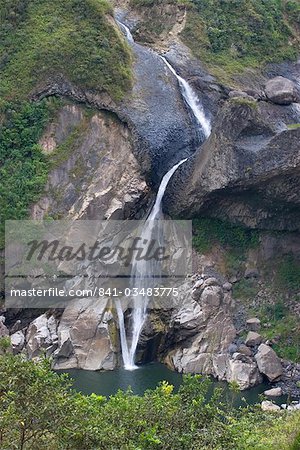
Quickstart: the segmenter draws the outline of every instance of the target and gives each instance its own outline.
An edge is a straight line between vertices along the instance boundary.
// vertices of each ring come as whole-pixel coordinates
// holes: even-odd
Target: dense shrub
[[[187,376],[178,393],[174,393],[172,386],[164,382],[154,390],[149,390],[142,396],[133,395],[131,391],[124,392],[120,391],[108,399],[97,395],[85,396],[69,390],[70,384],[65,375],[59,375],[51,371],[49,361],[43,360],[37,363],[23,360],[20,356],[5,355],[0,357],[0,448],[63,450],[73,449],[128,450],[258,450],[291,449],[298,431],[300,419],[299,413],[265,414],[258,408],[247,407],[236,410],[222,401],[224,397],[222,390],[216,388],[211,397],[207,395],[212,386],[209,380],[196,376]]]
[[[258,66],[268,62],[279,61],[296,58],[298,54],[299,38],[297,20],[299,16],[299,3],[292,1],[286,3],[282,0],[191,0],[193,7],[188,13],[187,25],[183,33],[183,38],[192,49],[196,55],[206,62],[214,66],[224,67],[229,73],[237,72],[248,66]]]
[[[43,191],[47,179],[48,171],[48,162],[46,156],[43,155],[37,143],[46,123],[49,117],[49,109],[46,102],[36,103],[26,103],[3,103],[1,112],[4,116],[3,122],[0,126],[0,177],[1,181],[0,188],[0,246],[3,246],[4,228],[4,221],[9,219],[14,220],[27,218],[28,213],[28,209],[31,203],[37,200]]]
[[[28,1],[0,0],[0,14],[1,18],[0,31],[0,96],[10,99],[17,97],[26,97],[37,84],[59,74],[82,87],[99,91],[106,91],[117,99],[122,96],[131,83],[131,58],[129,49],[121,35],[109,21],[106,16],[112,13],[111,5],[105,0],[68,0],[64,1],[54,0],[34,0]]]
[[[234,225],[228,222],[210,218],[200,218],[193,220],[193,224],[194,236],[193,241],[194,247],[201,252],[206,252],[210,250],[214,244],[218,243],[238,250],[241,255],[244,251],[257,245],[259,240],[259,233],[255,230],[248,229],[243,227]]]

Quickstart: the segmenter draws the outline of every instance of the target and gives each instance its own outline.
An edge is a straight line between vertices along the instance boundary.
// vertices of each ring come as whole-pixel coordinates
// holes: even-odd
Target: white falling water
[[[124,30],[127,39],[130,43],[134,43],[134,39],[130,30],[127,26],[120,22],[121,21],[116,20],[116,21],[120,27],[120,28]]]
[[[122,354],[125,369],[132,370],[138,368],[135,364],[135,355],[140,335],[146,319],[149,298],[145,296],[138,296],[133,299],[132,326],[132,332],[131,343],[129,344],[126,333],[124,316],[124,312],[120,300],[116,301],[116,305],[119,322]],[[188,159],[184,159],[171,168],[162,179],[156,199],[155,203],[146,221],[141,233],[141,237],[149,242],[153,239],[158,239],[159,226],[156,226],[157,222],[162,216],[162,201],[169,182],[176,171]],[[183,96],[204,133],[205,137],[208,138],[211,132],[211,125],[196,94],[186,80],[179,76],[175,70],[167,60],[161,56],[167,66],[177,79]],[[140,291],[151,287],[149,283],[153,282],[154,269],[151,262],[138,260],[133,262],[131,277],[131,284]],[[119,25],[124,31],[129,42],[134,42],[133,37],[128,27],[117,21]]]
[[[187,81],[178,75],[176,71],[166,59],[165,57],[161,56],[161,57],[167,66],[177,79],[179,83],[181,90],[183,96],[190,108],[199,125],[200,125],[204,133],[207,139],[211,133],[211,125],[209,120],[206,116],[202,106],[196,94],[192,88]]]
[[[122,355],[125,369],[129,370],[133,370],[137,368],[135,364],[135,355],[140,335],[146,318],[149,299],[147,296],[139,295],[133,298],[132,313],[132,335],[131,344],[129,345],[126,334],[124,315],[120,300],[116,302],[117,313],[119,321]],[[148,243],[159,238],[160,227],[157,221],[162,217],[162,200],[166,189],[170,180],[175,172],[187,159],[184,159],[171,168],[161,182],[155,203],[143,227],[140,237]],[[150,286],[153,282],[155,273],[154,266],[155,262],[140,260],[134,260],[131,275],[131,281],[132,287],[137,288],[138,292],[155,286]]]

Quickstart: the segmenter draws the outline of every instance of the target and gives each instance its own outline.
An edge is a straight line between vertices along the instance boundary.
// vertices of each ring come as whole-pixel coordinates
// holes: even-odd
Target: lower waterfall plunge
[[[147,308],[149,301],[148,297],[139,295],[133,299],[132,310],[132,335],[130,345],[128,341],[125,324],[124,312],[120,300],[116,300],[116,306],[119,323],[122,355],[125,369],[129,370],[133,370],[137,368],[135,364],[135,355],[139,340],[147,315]],[[180,77],[165,57],[160,56],[173,75],[176,77],[183,97],[204,134],[207,140],[211,132],[211,125],[196,94],[187,81]],[[182,164],[186,162],[187,158],[182,160],[171,168],[162,179],[158,192],[155,203],[145,223],[141,233],[141,238],[151,241],[158,232],[157,220],[162,219],[162,202],[164,194],[170,180],[176,171]],[[150,288],[149,283],[153,282],[153,277],[150,276],[153,272],[152,263],[148,261],[134,260],[132,267],[130,284],[139,290]],[[129,28],[122,23],[117,21],[120,27],[125,33],[127,39],[131,45],[135,43]]]

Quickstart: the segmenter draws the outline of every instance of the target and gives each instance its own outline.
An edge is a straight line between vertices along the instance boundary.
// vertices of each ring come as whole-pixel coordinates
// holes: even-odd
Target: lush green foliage
[[[47,159],[42,153],[37,143],[47,121],[49,117],[49,109],[45,101],[37,104],[24,102],[26,103],[8,103],[2,104],[2,114],[4,114],[3,122],[0,126],[0,176],[1,180],[0,191],[0,224],[1,246],[3,243],[4,221],[8,219],[23,219],[27,217],[30,204],[37,200],[43,191],[47,179],[48,171],[48,164]]]
[[[285,258],[279,263],[278,272],[277,283],[279,287],[283,287],[292,291],[298,292],[300,289],[300,261],[295,258],[291,255],[290,255]]]
[[[285,306],[284,302],[279,300],[273,304],[265,305],[258,315],[263,323],[267,323],[268,327],[262,329],[262,334],[268,339],[272,339],[274,343],[273,347],[280,357],[297,362],[300,360],[300,329],[297,317],[289,311],[289,309]]]
[[[297,27],[296,22],[299,17],[299,4],[293,1],[286,4],[283,0],[190,0],[194,7],[189,11],[187,25],[182,36],[198,57],[213,67],[222,67],[232,73],[239,71],[248,66],[257,66],[267,62],[296,58],[299,46],[299,35],[297,38]]]
[[[206,252],[210,250],[214,244],[218,243],[237,250],[241,253],[250,248],[254,247],[258,244],[259,236],[257,231],[244,228],[221,220],[208,218],[200,218],[193,221],[194,236],[193,241],[195,249],[201,252]]]
[[[222,450],[286,450],[291,449],[298,431],[300,419],[299,413],[265,414],[260,409],[247,407],[236,410],[229,405],[222,403],[223,395],[222,390],[217,389],[209,396],[210,382],[198,376],[185,378],[184,383],[178,393],[173,393],[173,387],[163,382],[157,389],[147,391],[142,397],[134,396],[131,391],[124,392],[120,391],[108,399],[97,395],[85,396],[69,390],[70,385],[66,376],[57,374],[51,371],[49,361],[43,360],[37,363],[7,354],[0,357],[0,448],[63,450],[73,449],[126,450]]]
[[[120,98],[131,83],[131,56],[127,45],[119,33],[107,19],[107,15],[111,13],[111,7],[106,0],[88,0],[84,1],[72,0],[61,1],[57,0],[33,0],[29,1],[17,0],[0,0],[0,15],[1,19],[0,32],[0,97],[11,99],[27,96],[39,83],[61,74],[71,81],[82,87],[99,91],[105,90],[115,98]]]

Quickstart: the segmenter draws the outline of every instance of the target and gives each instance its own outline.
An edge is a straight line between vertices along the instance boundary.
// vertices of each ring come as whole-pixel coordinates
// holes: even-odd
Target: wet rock
[[[265,92],[267,97],[271,102],[282,105],[288,105],[294,102],[297,102],[299,98],[295,84],[290,80],[284,77],[278,76],[268,81],[265,87]]]
[[[246,321],[246,324],[249,331],[258,332],[260,330],[261,324],[260,320],[257,318],[251,318]]]
[[[265,395],[269,397],[279,397],[283,394],[282,389],[281,387],[277,387],[279,388],[275,388],[264,391],[264,395]]]
[[[276,412],[280,411],[280,406],[276,405],[270,401],[266,400],[264,401],[263,401],[261,405],[261,409],[266,412]]]
[[[252,347],[254,347],[260,344],[262,344],[261,343],[263,339],[261,335],[255,332],[251,331],[250,331],[247,336],[245,342],[246,345]]]
[[[269,380],[272,381],[276,380],[282,376],[283,372],[283,368],[280,360],[273,349],[265,344],[261,344],[258,349],[258,351],[255,357],[259,370],[262,374],[266,375]]]

